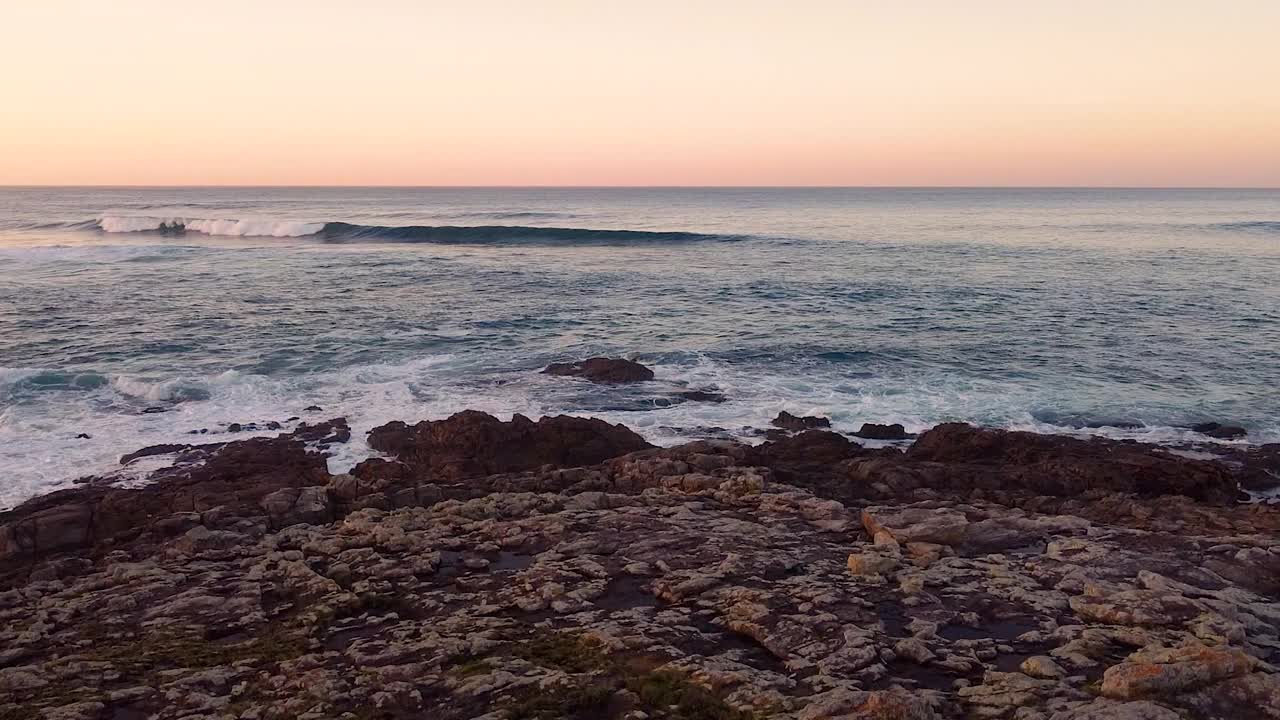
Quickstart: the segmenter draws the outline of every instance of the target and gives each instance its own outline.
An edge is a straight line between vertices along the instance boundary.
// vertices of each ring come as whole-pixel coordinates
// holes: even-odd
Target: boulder
[[[1029,677],[1044,679],[1057,679],[1065,677],[1066,673],[1061,666],[1051,658],[1046,656],[1032,656],[1023,661],[1020,666],[1020,670]]]
[[[595,383],[606,384],[619,384],[654,380],[654,372],[640,363],[620,358],[593,357],[582,361],[563,363],[553,363],[542,370],[543,374],[559,376],[581,377]]]

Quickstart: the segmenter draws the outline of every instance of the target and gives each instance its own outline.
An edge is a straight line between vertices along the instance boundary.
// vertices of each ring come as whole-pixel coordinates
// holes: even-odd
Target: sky
[[[0,184],[265,185],[799,185],[1280,186],[1280,0],[634,0],[431,1],[427,0],[3,0],[0,17]]]

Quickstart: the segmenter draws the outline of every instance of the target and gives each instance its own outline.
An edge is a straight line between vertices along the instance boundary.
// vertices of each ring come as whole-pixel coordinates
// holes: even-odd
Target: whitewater
[[[362,432],[387,420],[439,418],[468,407],[496,413],[592,415],[627,424],[662,445],[699,437],[738,437],[754,441],[779,411],[830,416],[837,431],[854,431],[862,422],[902,423],[915,432],[946,421],[1177,444],[1206,440],[1189,426],[1210,420],[1244,425],[1250,434],[1236,443],[1280,442],[1280,193],[1273,191],[1103,190],[120,188],[0,188],[0,507],[105,471],[142,476],[145,467],[120,468],[119,455],[147,444],[235,439],[341,415],[350,419],[356,439],[329,461],[336,472],[369,455]],[[634,357],[656,369],[657,381],[633,387],[603,387],[538,374],[547,363],[594,355]],[[714,393],[724,402],[684,401],[688,389]]]

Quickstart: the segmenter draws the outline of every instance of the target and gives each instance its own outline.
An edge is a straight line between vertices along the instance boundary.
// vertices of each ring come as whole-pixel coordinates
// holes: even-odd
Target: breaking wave
[[[297,237],[315,237],[328,241],[372,241],[418,243],[463,244],[518,242],[578,244],[718,241],[741,240],[742,236],[708,234],[691,232],[504,225],[461,226],[445,225],[435,226],[419,225],[399,226],[371,225],[341,222],[314,222],[263,220],[212,219],[108,215],[87,226],[109,233],[127,233],[142,232],[176,235],[195,233],[216,236],[292,238]],[[68,228],[86,228],[85,223],[76,223]]]
[[[176,235],[192,232],[215,236],[260,237],[302,237],[318,234],[324,227],[324,223],[297,222],[270,220],[207,219],[140,216],[115,216],[107,215],[95,222],[97,228],[108,233],[152,232]]]

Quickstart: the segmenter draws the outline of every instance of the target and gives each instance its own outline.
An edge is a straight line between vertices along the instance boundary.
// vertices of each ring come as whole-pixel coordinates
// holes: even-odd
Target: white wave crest
[[[213,236],[260,237],[300,237],[317,234],[323,227],[324,223],[292,221],[236,219],[215,219],[172,217],[107,215],[97,220],[97,226],[105,232],[112,233],[147,232],[165,230],[195,232]]]

